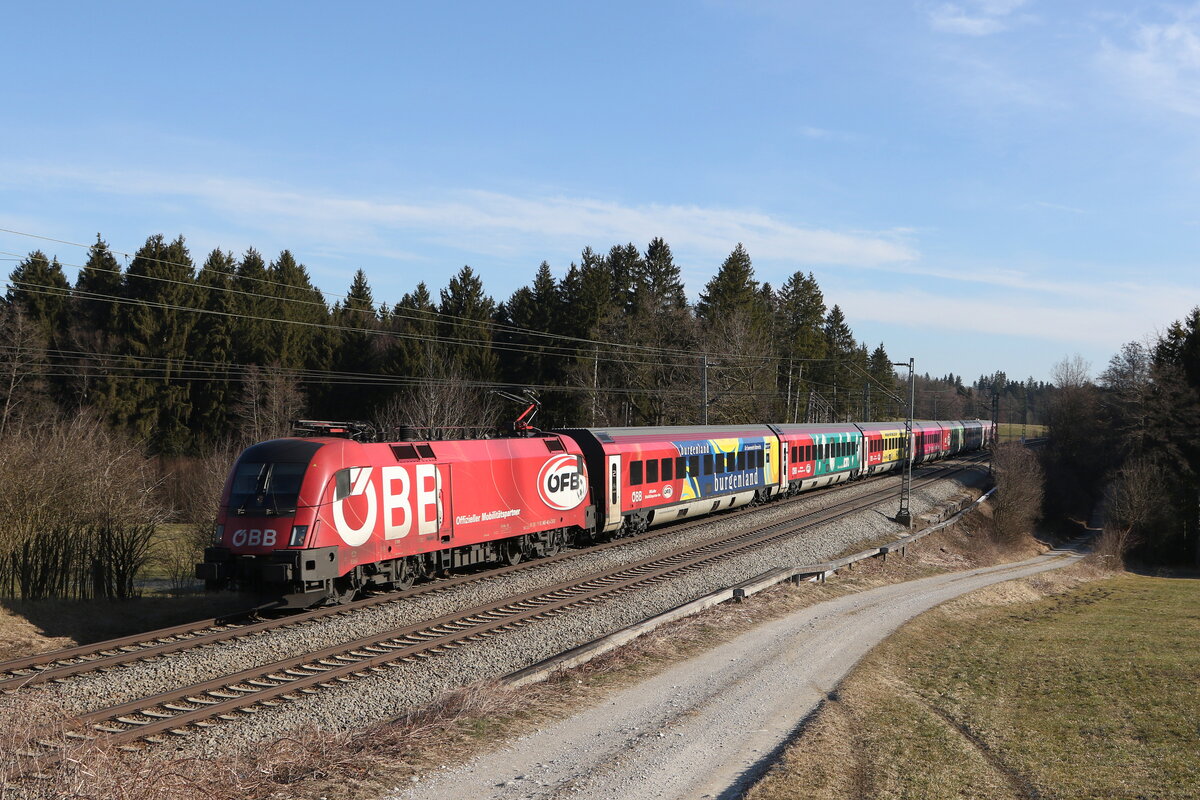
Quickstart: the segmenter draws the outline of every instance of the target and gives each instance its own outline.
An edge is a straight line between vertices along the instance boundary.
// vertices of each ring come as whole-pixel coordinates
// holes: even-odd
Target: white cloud
[[[1200,13],[1200,5],[1177,12],[1175,19],[1166,23],[1143,23],[1135,27],[1128,45],[1123,47],[1108,42],[1103,45],[1099,59],[1102,68],[1110,72],[1134,96],[1183,114],[1200,117],[1200,24],[1196,21]]]
[[[1015,23],[1029,18],[1013,13],[1025,5],[1026,0],[969,0],[963,3],[943,3],[927,10],[931,27],[935,30],[944,33],[980,37],[1002,32],[1011,28]]]
[[[952,332],[1024,337],[1032,343],[1056,342],[1102,348],[1112,352],[1125,342],[1142,339],[1164,320],[1178,319],[1186,313],[1188,292],[1181,287],[1174,291],[1158,286],[1110,285],[1097,287],[1066,302],[1053,298],[990,292],[972,293],[954,292],[945,294],[917,289],[894,291],[863,290],[840,293],[842,307],[849,318],[903,326],[931,327]],[[912,309],[952,309],[954,313],[913,316]]]
[[[577,251],[581,243],[642,242],[662,235],[676,250],[719,261],[740,241],[757,258],[860,267],[881,267],[915,261],[919,257],[902,232],[840,231],[799,225],[765,213],[742,209],[654,204],[631,206],[604,200],[566,196],[526,197],[473,190],[444,193],[434,197],[360,198],[237,179],[8,165],[1,171],[10,183],[24,179],[43,187],[51,181],[79,190],[139,197],[158,202],[194,202],[240,226],[303,239],[315,247],[344,247],[378,256],[397,254],[397,240],[433,243],[481,254],[502,255],[526,250],[531,242]]]

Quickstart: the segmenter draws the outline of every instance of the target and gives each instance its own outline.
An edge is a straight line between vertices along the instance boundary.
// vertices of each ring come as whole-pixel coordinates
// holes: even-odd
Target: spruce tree
[[[854,389],[861,384],[848,362],[854,361],[856,357],[856,343],[842,311],[836,303],[829,311],[825,319],[823,329],[827,356],[830,360],[827,371],[821,374],[827,385],[821,390],[827,401],[833,404],[835,416],[840,419],[848,417],[853,404],[852,397],[859,395]]]
[[[706,285],[696,306],[697,315],[704,323],[713,324],[720,317],[743,313],[756,324],[761,324],[763,309],[758,281],[754,278],[754,271],[750,257],[742,244],[738,244],[725,260],[717,273]]]
[[[112,298],[121,296],[123,279],[120,265],[108,246],[98,235],[96,243],[89,249],[88,258],[78,274],[74,288],[73,317],[82,334],[79,340],[88,340],[93,332],[107,333],[111,326],[119,306]]]
[[[288,250],[284,250],[267,270],[272,282],[272,292],[277,299],[274,316],[282,322],[275,323],[276,335],[273,339],[273,363],[284,369],[317,369],[329,359],[321,353],[322,347],[321,326],[329,322],[329,312],[322,293],[313,286],[306,268],[297,262]]]
[[[110,381],[108,397],[117,420],[135,435],[146,440],[155,452],[178,453],[187,449],[189,436],[187,422],[190,412],[187,387],[182,379],[183,362],[189,358],[188,338],[196,322],[196,314],[192,311],[196,298],[193,266],[182,235],[169,243],[159,234],[149,238],[134,257],[125,275],[123,294],[133,302],[122,307],[118,323],[124,344],[125,362],[133,376]]]
[[[74,362],[72,388],[80,405],[97,405],[100,415],[107,417],[109,409],[103,407],[103,397],[100,391],[104,377],[115,362],[115,355],[122,350],[117,323],[123,289],[123,278],[120,265],[106,243],[97,234],[97,242],[90,248],[86,262],[77,275],[72,297],[69,326],[70,340],[74,349],[85,354]]]
[[[265,365],[273,362],[274,357],[272,341],[275,333],[275,327],[271,321],[279,307],[273,293],[267,265],[260,253],[255,248],[249,248],[238,263],[232,285],[237,292],[239,318],[235,340],[236,356],[239,363]]]
[[[635,304],[655,312],[662,311],[678,311],[688,306],[680,269],[674,262],[670,246],[660,237],[656,237],[650,243],[634,277]]]
[[[373,294],[364,271],[357,269],[345,298],[334,306],[330,320],[336,328],[332,349],[334,370],[367,376],[363,383],[350,382],[329,387],[324,404],[329,413],[340,419],[370,419],[385,392],[370,380],[380,373],[383,347],[377,332],[380,326]]]
[[[437,333],[445,340],[457,340],[459,343],[444,343],[447,359],[454,371],[469,379],[492,380],[496,377],[498,366],[496,354],[491,350],[492,333],[491,327],[496,309],[495,303],[484,291],[482,281],[469,266],[464,266],[462,270],[450,280],[449,285],[441,291],[440,314]]]
[[[21,309],[28,322],[37,326],[51,349],[60,347],[65,340],[67,309],[70,298],[70,285],[57,258],[49,258],[39,250],[31,253],[14,268],[9,276],[9,286],[6,296],[7,302]]]
[[[213,249],[197,276],[197,306],[210,313],[199,314],[191,342],[191,350],[194,360],[210,363],[198,368],[201,379],[192,381],[190,388],[192,415],[189,426],[196,441],[203,448],[220,442],[230,437],[229,413],[239,382],[230,374],[237,366],[234,340],[239,327],[236,317],[241,304],[238,296],[232,291],[237,261],[232,254]]]

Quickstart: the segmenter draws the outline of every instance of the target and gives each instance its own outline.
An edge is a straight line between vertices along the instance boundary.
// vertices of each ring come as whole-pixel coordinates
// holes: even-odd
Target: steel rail
[[[678,533],[721,519],[730,519],[758,510],[762,506],[751,506],[679,522],[632,536],[600,543],[581,550],[571,549],[554,555],[465,575],[451,577],[404,590],[394,591],[345,604],[312,609],[283,617],[244,623],[237,622],[239,613],[29,656],[0,663],[0,693],[12,693],[23,688],[219,643],[239,639],[272,630],[281,630],[331,617],[353,613],[357,609],[375,607],[448,590],[455,587],[573,558],[585,553],[593,553]],[[786,498],[777,507],[848,488],[849,484],[839,483]],[[873,478],[895,477],[888,472]]]
[[[222,720],[234,719],[234,713],[254,714],[258,705],[269,706],[388,669],[389,665],[425,658],[576,608],[649,586],[790,537],[802,531],[870,508],[895,491],[887,488],[795,517],[666,553],[612,570],[601,571],[578,579],[343,644],[210,680],[202,683],[81,715],[78,720],[111,743],[131,745],[140,740],[158,744],[160,733],[186,735],[191,727],[203,728]],[[922,485],[972,467],[947,465],[921,478]]]

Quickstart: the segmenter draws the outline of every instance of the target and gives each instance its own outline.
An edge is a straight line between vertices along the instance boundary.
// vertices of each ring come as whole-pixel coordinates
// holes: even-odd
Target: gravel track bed
[[[824,525],[821,529],[689,574],[668,583],[625,594],[616,599],[591,605],[587,614],[561,614],[490,639],[482,646],[467,646],[419,663],[401,664],[381,674],[355,680],[349,684],[273,708],[263,708],[251,717],[189,736],[178,745],[189,754],[206,757],[254,746],[255,742],[272,739],[293,728],[351,729],[395,716],[405,709],[431,702],[446,691],[480,680],[499,677],[727,586],[732,585],[782,565],[821,562],[867,541],[897,534],[902,529],[886,516],[895,512],[896,498],[890,498],[867,511]],[[984,482],[984,472],[975,472],[913,491],[911,508],[918,515],[934,509],[968,486]],[[617,558],[613,551],[593,555],[621,563],[643,557],[621,547]],[[767,520],[797,514],[797,505],[765,510]],[[751,522],[746,517],[713,522],[718,526],[746,528]],[[561,565],[580,575],[600,567],[592,560],[585,570],[573,560]],[[561,570],[555,570],[554,578],[538,581],[543,584],[567,579]],[[500,594],[519,591],[509,579]],[[753,524],[760,524],[765,516],[753,515]],[[658,539],[654,551],[667,549]],[[829,503],[827,494],[824,502],[814,497],[817,506]],[[703,534],[690,532],[689,539]]]
[[[727,532],[740,530],[819,509],[899,482],[898,477],[884,477],[765,507],[752,514],[714,518],[710,524],[599,552],[582,551],[574,558],[409,599],[309,623],[290,630],[267,631],[238,641],[219,643],[149,661],[140,662],[35,688],[48,702],[76,715],[178,688],[447,614],[471,605],[507,597],[646,558]],[[750,566],[745,574],[736,579],[715,578],[683,599],[669,602],[668,608],[783,563],[797,563],[797,559],[815,561],[830,557],[859,542],[900,529],[881,514],[894,512],[894,499],[878,505],[877,512],[857,514],[851,531],[839,532],[845,521],[822,527],[819,539],[800,549],[760,556],[756,564],[773,557],[779,559],[765,567]],[[450,668],[451,673],[472,676],[431,687],[425,698],[430,699],[447,687],[465,684],[489,675],[503,674],[551,655],[542,646],[529,651],[540,654],[497,672]],[[932,489],[914,491],[912,507],[916,515],[923,512],[922,502],[934,502],[960,485],[953,481],[941,481]],[[597,633],[580,633],[582,642],[656,613],[638,611]],[[794,547],[817,536],[812,533],[789,546]],[[565,646],[550,645],[555,653],[577,643]],[[608,619],[608,613],[597,611],[596,618]],[[547,623],[558,627],[566,621],[554,620]],[[631,602],[630,607],[642,608],[644,604]],[[276,712],[260,711],[259,718]]]

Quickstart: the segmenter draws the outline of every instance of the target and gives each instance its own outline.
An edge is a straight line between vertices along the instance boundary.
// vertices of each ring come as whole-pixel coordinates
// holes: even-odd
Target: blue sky
[[[737,241],[746,244],[759,278],[777,286],[797,269],[814,272],[829,304],[841,304],[857,337],[931,373],[1049,378],[1054,362],[1079,352],[1099,371],[1122,342],[1152,336],[1200,302],[1195,263],[1200,227],[1200,4],[1008,1],[824,3],[751,2],[474,3],[228,3],[9,4],[6,14],[0,145],[0,228],[87,244],[100,232],[115,250],[134,251],[151,233],[184,234],[198,263],[211,249],[293,251],[326,292],[344,292],[356,267],[365,269],[378,301],[394,302],[423,279],[436,291],[465,263],[476,269],[497,301],[529,281],[543,259],[561,276],[582,250],[662,236],[671,244],[693,300]],[[80,249],[0,232],[0,252],[22,255],[39,246],[71,265],[83,262]]]

